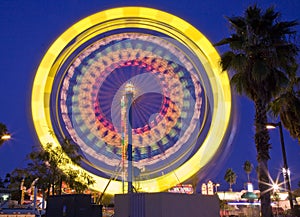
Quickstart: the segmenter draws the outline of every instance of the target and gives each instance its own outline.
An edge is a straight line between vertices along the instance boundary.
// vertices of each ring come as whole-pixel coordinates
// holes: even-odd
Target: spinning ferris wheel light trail
[[[132,158],[130,162],[140,171],[138,176],[140,191],[149,192],[163,191],[189,178],[205,168],[217,154],[225,139],[231,116],[231,93],[227,72],[221,72],[218,62],[220,58],[217,52],[208,40],[200,32],[187,22],[171,14],[151,8],[135,7],[124,7],[111,9],[94,14],[76,23],[63,33],[52,45],[46,53],[39,66],[33,83],[31,107],[34,126],[42,146],[50,142],[54,147],[60,145],[58,138],[69,138],[79,147],[84,158],[80,167],[72,164],[60,166],[65,172],[70,166],[86,172],[96,180],[95,189],[103,189],[110,177],[114,175],[121,162],[123,172],[110,182],[106,192],[113,194],[123,192],[125,180],[129,184],[135,174],[126,176],[125,167],[132,174],[132,167],[125,163],[125,147],[132,144]],[[125,85],[134,84],[135,92],[127,106],[128,94],[124,95]],[[127,116],[129,108],[132,118],[130,125]],[[55,132],[55,138],[49,135],[49,130]],[[129,192],[133,188],[127,185]]]

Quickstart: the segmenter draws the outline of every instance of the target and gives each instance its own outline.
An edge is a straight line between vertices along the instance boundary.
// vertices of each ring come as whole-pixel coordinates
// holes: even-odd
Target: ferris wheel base
[[[209,217],[219,217],[219,200],[217,195],[207,195],[195,194],[187,195],[189,194],[170,193],[164,192],[166,193],[137,193],[121,194],[115,195],[115,217],[128,217],[126,216],[135,217],[179,217],[186,216]]]

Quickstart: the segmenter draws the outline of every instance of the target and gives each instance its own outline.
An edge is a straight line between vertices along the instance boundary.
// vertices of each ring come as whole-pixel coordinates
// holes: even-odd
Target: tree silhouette
[[[229,185],[230,186],[229,191],[232,191],[232,185],[236,183],[237,176],[235,172],[234,172],[232,168],[228,168],[230,169],[227,169],[225,174],[224,179]]]
[[[253,166],[250,161],[249,162],[248,160],[244,162],[243,168],[247,175],[247,179],[249,183],[250,181],[250,173],[252,172]]]
[[[259,189],[261,193],[261,212],[263,217],[271,217],[272,215],[270,194],[268,185],[269,181],[268,166],[270,144],[269,143],[270,136],[268,131],[265,126],[268,122],[267,117],[269,106],[273,99],[279,96],[288,85],[291,79],[290,68],[297,64],[297,59],[298,49],[295,40],[296,31],[292,28],[299,24],[295,21],[280,21],[280,13],[274,11],[274,7],[270,7],[265,10],[263,10],[256,5],[247,8],[242,16],[227,17],[232,33],[229,37],[223,39],[215,45],[217,46],[224,45],[229,45],[230,50],[222,54],[220,63],[223,70],[230,70],[233,74],[231,78],[231,82],[238,94],[244,94],[253,101],[255,108],[255,117],[254,121],[255,129],[255,141],[257,153]],[[292,115],[288,118],[290,120]]]
[[[75,189],[77,193],[81,193],[91,185],[95,182],[92,177],[87,174],[86,173],[70,167],[66,168],[63,170],[60,168],[71,163],[79,165],[81,157],[77,154],[77,150],[75,146],[68,141],[70,140],[64,139],[61,146],[53,147],[53,143],[48,143],[43,149],[39,148],[37,149],[35,148],[28,156],[29,162],[26,168],[22,169],[17,169],[13,171],[12,176],[14,177],[13,180],[19,184],[22,178],[26,177],[26,181],[25,184],[31,183],[34,179],[39,178],[36,184],[38,187],[40,189],[49,196],[50,195],[61,194],[62,182],[64,182],[69,185],[70,188]]]

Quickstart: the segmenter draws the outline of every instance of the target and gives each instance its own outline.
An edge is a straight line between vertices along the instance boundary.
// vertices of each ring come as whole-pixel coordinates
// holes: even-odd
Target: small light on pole
[[[1,140],[7,140],[11,139],[11,135],[9,133],[5,133],[1,136]]]
[[[274,193],[275,192],[279,192],[279,185],[276,183],[274,183],[272,187]]]
[[[221,185],[218,183],[216,183],[214,184],[215,188],[215,192],[217,193],[218,191],[218,187]]]
[[[135,90],[135,89],[134,85],[130,82],[126,84],[125,87],[125,93],[128,94],[134,94]]]
[[[266,126],[267,129],[275,129],[277,127],[272,123],[268,123]]]
[[[292,196],[291,187],[290,176],[287,174],[289,170],[287,162],[286,152],[285,147],[283,135],[282,125],[281,122],[277,122],[279,123],[267,123],[266,126],[267,129],[274,129],[277,127],[279,127],[280,139],[282,152],[283,160],[283,168],[285,172],[284,175],[284,182],[286,183],[288,192],[290,205],[291,209],[293,209],[293,200]]]

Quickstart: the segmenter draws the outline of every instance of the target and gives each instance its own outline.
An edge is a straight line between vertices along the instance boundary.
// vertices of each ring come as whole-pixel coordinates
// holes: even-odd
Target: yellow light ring
[[[206,138],[198,151],[185,163],[174,171],[157,178],[139,182],[143,191],[151,192],[162,191],[178,183],[177,177],[180,177],[180,181],[184,181],[196,173],[208,163],[213,158],[224,139],[230,119],[231,107],[231,95],[229,81],[227,73],[222,73],[218,62],[220,58],[217,52],[208,40],[195,28],[185,21],[171,14],[154,9],[139,7],[125,7],[106,10],[90,16],[76,23],[67,30],[54,42],[45,55],[40,64],[35,77],[33,85],[31,106],[32,108],[32,117],[36,131],[42,145],[51,142],[55,145],[59,145],[58,139],[49,135],[49,130],[53,130],[50,118],[50,96],[55,75],[60,66],[69,55],[83,43],[97,35],[110,30],[114,30],[122,28],[144,28],[154,30],[165,34],[181,42],[191,49],[199,59],[205,68],[213,93],[213,107],[212,122]],[[107,192],[114,194],[122,192],[122,183],[117,181],[112,181],[108,187]],[[95,188],[99,190],[103,189],[108,180],[88,172],[96,181]],[[77,44],[68,45],[78,34]],[[78,166],[68,165],[66,167],[71,166],[82,171],[86,171]]]

